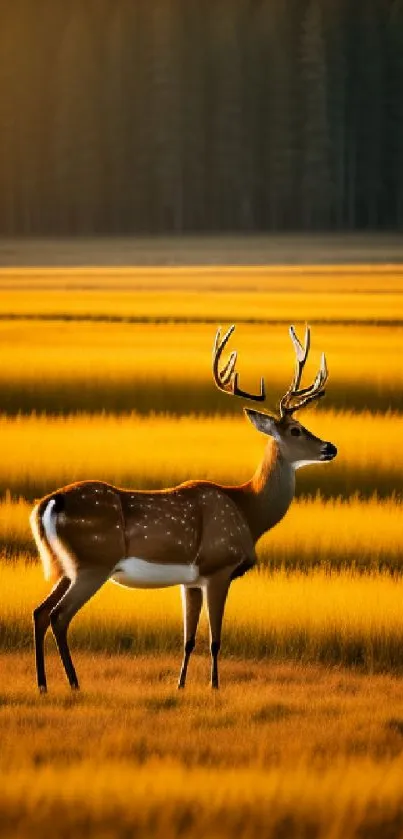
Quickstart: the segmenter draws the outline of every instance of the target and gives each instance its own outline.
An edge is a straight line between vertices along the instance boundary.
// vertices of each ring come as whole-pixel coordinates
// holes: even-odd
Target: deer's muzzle
[[[322,447],[321,455],[321,459],[327,461],[334,459],[337,454],[337,448],[330,442],[326,442]]]

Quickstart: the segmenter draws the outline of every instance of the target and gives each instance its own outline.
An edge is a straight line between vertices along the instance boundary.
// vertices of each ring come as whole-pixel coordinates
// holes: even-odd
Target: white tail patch
[[[126,559],[121,560],[113,570],[111,577],[112,581],[124,586],[136,588],[159,588],[177,585],[187,585],[195,583],[199,578],[199,569],[194,565],[166,564],[150,562],[136,557],[130,557]]]
[[[57,525],[57,514],[52,511],[55,504],[55,499],[51,498],[42,515],[42,521],[47,540],[53,551],[56,555],[64,574],[72,581],[75,579],[76,575],[75,565],[71,556],[61,542],[57,534],[56,523]],[[51,575],[52,560],[44,542],[41,540],[37,542],[44,568],[45,579],[49,579]]]
[[[33,509],[30,516],[30,524],[38,551],[42,562],[43,570],[45,579],[47,580],[51,579],[53,575],[52,571],[53,559],[52,555],[46,543],[40,535],[37,520],[37,513],[39,505],[38,503]]]

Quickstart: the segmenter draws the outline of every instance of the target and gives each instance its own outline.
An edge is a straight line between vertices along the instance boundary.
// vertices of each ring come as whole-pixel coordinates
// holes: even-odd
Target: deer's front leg
[[[218,669],[218,655],[220,650],[221,640],[221,631],[225,604],[230,584],[230,578],[227,572],[223,574],[216,574],[208,580],[206,587],[206,601],[210,630],[210,645],[212,661],[211,678],[211,687],[217,690],[219,686]]]
[[[197,628],[202,604],[202,592],[200,588],[188,588],[182,585],[183,621],[184,619],[184,654],[178,684],[178,688],[185,688],[188,664],[191,654],[195,646],[195,641]]]

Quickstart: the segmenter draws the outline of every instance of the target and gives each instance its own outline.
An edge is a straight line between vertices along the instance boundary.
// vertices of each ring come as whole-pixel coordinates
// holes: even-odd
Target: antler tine
[[[215,338],[213,349],[213,355],[215,355],[218,349],[221,354],[225,346],[235,329],[235,324],[232,324],[229,328],[221,340],[221,327],[218,327]]]
[[[237,358],[237,351],[232,351],[229,358],[227,363],[223,369],[220,374],[221,383],[226,384],[230,381],[234,371]]]
[[[310,329],[308,325],[305,326],[305,335],[304,348],[301,344],[296,334],[294,326],[290,326],[289,333],[293,343],[296,355],[296,368],[293,381],[290,389],[289,390],[294,392],[298,389],[301,379],[303,370],[310,348]]]
[[[305,397],[299,400],[297,404],[290,412],[298,410],[311,402],[324,396],[325,394],[325,385],[328,377],[328,373],[325,356],[322,353],[321,366],[313,384],[310,387],[298,392],[301,394],[306,393]]]
[[[239,376],[235,369],[237,358],[237,351],[232,351],[227,362],[220,372],[219,363],[224,349],[228,341],[235,329],[234,323],[221,338],[221,326],[217,331],[213,347],[213,365],[212,370],[215,383],[219,389],[232,395],[239,396],[255,401],[264,401],[265,397],[265,389],[263,377],[261,383],[260,394],[254,395],[240,389],[238,385]]]
[[[231,364],[231,358],[233,358],[233,352],[230,357],[230,358],[225,367],[223,372],[224,376],[224,381],[219,370],[219,362],[226,345],[228,341],[235,329],[235,324],[233,324],[227,331],[221,339],[221,326],[217,330],[213,347],[213,377],[216,384],[219,389],[224,390],[231,393],[232,392],[231,388],[228,388],[229,380],[225,377]]]
[[[310,385],[308,387],[293,391],[292,396],[293,398],[297,398],[308,394],[312,391],[320,390],[327,380],[328,376],[328,372],[326,363],[326,359],[324,353],[322,353],[321,360],[320,368],[315,378],[314,382]]]
[[[303,347],[297,336],[293,324],[289,328],[289,332],[294,348],[296,356],[296,365],[293,378],[290,386],[280,401],[280,415],[283,416],[287,413],[291,413],[289,403],[293,396],[301,395],[301,391],[298,390],[300,383],[304,366],[307,358],[310,347],[310,328],[306,323],[305,332],[305,339]]]
[[[325,355],[322,352],[320,368],[313,383],[308,387],[299,389],[301,379],[304,366],[306,361],[310,346],[310,330],[307,324],[305,335],[305,344],[303,348],[296,334],[293,326],[290,327],[290,335],[292,339],[296,354],[297,360],[296,369],[291,386],[282,398],[280,402],[280,416],[290,415],[312,401],[320,398],[325,395],[324,387],[328,377],[328,372]]]

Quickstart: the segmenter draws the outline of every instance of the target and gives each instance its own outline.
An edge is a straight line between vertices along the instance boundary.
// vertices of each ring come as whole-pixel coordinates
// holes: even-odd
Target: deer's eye
[[[296,436],[300,436],[301,432],[299,428],[297,427],[292,427],[290,431],[291,435]]]

